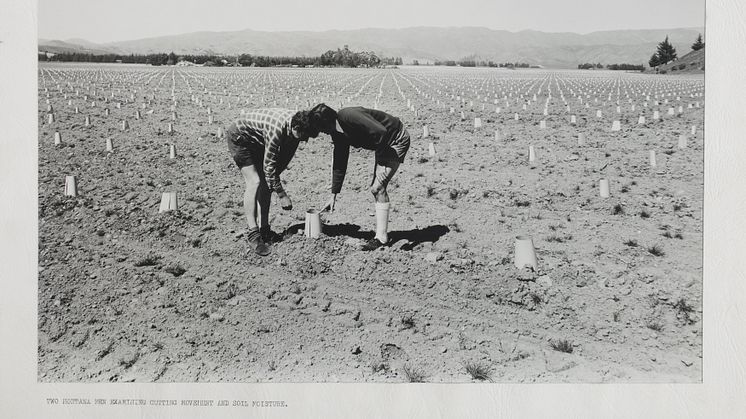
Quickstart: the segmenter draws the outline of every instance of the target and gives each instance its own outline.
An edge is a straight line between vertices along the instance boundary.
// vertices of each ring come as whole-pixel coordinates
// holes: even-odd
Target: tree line
[[[644,71],[645,67],[641,63],[640,65],[630,64],[622,63],[624,64],[606,64],[605,68],[609,70],[614,70],[637,71]],[[578,64],[578,69],[600,69],[604,68],[604,66],[600,63],[595,64],[591,63]]]
[[[507,68],[528,68],[531,66],[527,63],[497,63],[493,61],[473,60],[466,59],[457,61],[453,60],[435,61],[433,65],[440,66],[450,66],[473,67],[484,67]],[[418,60],[414,60],[412,65],[419,65]]]
[[[319,56],[306,57],[302,56],[266,56],[246,54],[234,55],[200,55],[167,53],[141,54],[95,54],[74,52],[70,53],[56,53],[50,57],[46,52],[39,52],[39,61],[79,62],[148,64],[156,66],[165,65],[173,65],[179,62],[184,61],[199,65],[212,66],[252,66],[261,67],[284,66],[318,66],[341,67],[375,67],[383,65],[402,65],[402,57],[378,57],[374,52],[357,52],[351,51],[346,44],[343,49],[330,50]]]
[[[604,66],[600,63],[595,64],[591,63],[584,63],[578,65],[578,69],[597,69],[595,68],[602,69],[603,67]]]

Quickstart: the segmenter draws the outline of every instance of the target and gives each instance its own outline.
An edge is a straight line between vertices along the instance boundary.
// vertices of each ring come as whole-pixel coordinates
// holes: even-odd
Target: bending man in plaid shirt
[[[271,231],[269,224],[269,212],[272,190],[278,195],[282,208],[286,210],[292,209],[292,203],[281,183],[279,175],[286,168],[293,157],[300,141],[307,141],[309,137],[317,137],[319,132],[312,129],[309,120],[309,112],[273,108],[252,110],[229,126],[225,131],[225,135],[229,150],[245,181],[244,206],[249,227],[248,240],[258,255],[265,256],[270,253],[269,244],[280,237]],[[257,221],[257,206],[259,214]]]

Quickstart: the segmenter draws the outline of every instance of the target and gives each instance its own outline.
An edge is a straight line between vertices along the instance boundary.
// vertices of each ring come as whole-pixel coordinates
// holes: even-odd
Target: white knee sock
[[[378,201],[375,205],[376,211],[376,238],[383,243],[387,243],[388,239],[387,231],[388,229],[388,216],[390,207],[390,203],[378,203]]]

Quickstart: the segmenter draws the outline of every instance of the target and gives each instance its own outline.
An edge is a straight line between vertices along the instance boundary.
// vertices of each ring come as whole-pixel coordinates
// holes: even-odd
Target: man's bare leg
[[[257,200],[260,198],[259,193],[262,183],[261,178],[254,165],[241,167],[241,172],[245,182],[246,186],[244,194],[244,208],[249,229],[248,238],[249,242],[255,247],[255,252],[260,255],[264,256],[269,254],[269,247],[262,241],[257,223],[257,208],[262,212],[263,208],[257,205]],[[264,219],[267,220],[268,216],[269,205],[266,205],[266,214]]]

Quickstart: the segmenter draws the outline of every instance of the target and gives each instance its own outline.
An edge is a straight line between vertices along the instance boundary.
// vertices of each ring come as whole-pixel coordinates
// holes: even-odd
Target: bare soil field
[[[702,256],[704,76],[658,76],[633,73],[407,67],[396,69],[312,69],[196,68],[39,64],[39,197],[38,380],[44,382],[695,382],[702,380]],[[306,108],[318,104],[376,107],[401,118],[413,138],[410,152],[390,186],[392,245],[369,253],[357,249],[358,242],[374,235],[374,205],[368,189],[373,168],[373,152],[353,151],[337,211],[324,217],[324,234],[317,240],[303,237],[305,209],[318,208],[328,198],[332,144],[324,134],[300,148],[283,178],[295,208],[285,212],[273,201],[271,225],[285,237],[265,259],[248,252],[242,199],[244,184],[218,132],[247,109],[262,107]],[[532,237],[538,260],[537,270],[514,267],[514,242],[519,235]],[[177,192],[179,210],[158,213],[164,192]],[[76,176],[78,196],[64,196],[66,176]],[[600,196],[599,181],[609,180],[609,197]],[[655,151],[656,167],[649,165],[650,151]],[[536,159],[529,163],[529,147],[533,147]]]

